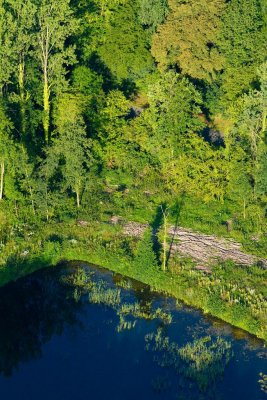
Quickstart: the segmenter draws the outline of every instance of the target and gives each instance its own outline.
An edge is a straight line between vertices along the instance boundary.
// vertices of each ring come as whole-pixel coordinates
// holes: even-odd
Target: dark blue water
[[[188,308],[171,299],[151,292],[148,287],[101,269],[84,266],[85,274],[93,284],[92,288],[72,279],[77,274],[77,266],[64,266],[37,272],[0,289],[0,399],[13,400],[85,400],[105,400],[109,399],[120,400],[144,399],[209,400],[264,400],[266,396],[258,383],[260,372],[267,373],[267,354],[263,343],[218,321],[206,318],[200,312]],[[135,304],[140,313],[126,312],[121,320],[123,307]],[[119,293],[120,300],[112,302],[104,296],[108,292],[115,296]],[[186,359],[182,359],[181,352],[189,342],[190,348]],[[200,361],[200,365],[190,361],[191,350]],[[92,298],[92,291],[98,294],[98,300]],[[172,316],[172,323],[166,315]],[[204,337],[204,344],[199,346]]]

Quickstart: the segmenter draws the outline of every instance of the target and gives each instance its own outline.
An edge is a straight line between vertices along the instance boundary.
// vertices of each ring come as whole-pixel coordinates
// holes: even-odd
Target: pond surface
[[[263,343],[219,321],[203,316],[200,312],[184,306],[173,299],[151,292],[149,288],[137,282],[95,267],[74,263],[67,266],[45,269],[0,288],[0,398],[7,400],[90,400],[131,400],[135,399],[216,400],[263,400],[267,398],[259,383],[259,373],[267,373],[267,353]]]

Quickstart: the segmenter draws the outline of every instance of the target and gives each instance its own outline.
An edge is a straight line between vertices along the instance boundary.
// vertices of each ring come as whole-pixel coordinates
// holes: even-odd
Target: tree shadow
[[[155,253],[157,261],[160,265],[160,256],[162,248],[162,244],[160,242],[158,238],[158,234],[161,227],[163,223],[163,217],[162,208],[166,209],[168,204],[164,203],[163,204],[157,207],[156,212],[154,219],[151,224],[152,231],[153,249]]]
[[[175,216],[175,222],[174,229],[174,233],[172,234],[171,241],[167,255],[167,258],[166,262],[167,266],[170,259],[175,239],[175,232],[177,229],[179,222],[181,213],[184,203],[185,199],[185,195],[183,193],[181,199],[177,200],[176,201],[172,212]]]
[[[91,56],[89,60],[88,65],[91,69],[101,75],[102,75],[103,79],[103,89],[106,93],[110,91],[118,88],[118,83],[116,78],[108,67],[102,60],[99,55],[95,52],[91,55]]]
[[[0,332],[0,375],[10,377],[18,369],[20,365],[32,360],[41,359],[43,356],[43,346],[50,341],[54,335],[62,335],[65,329],[70,326],[82,330],[82,326],[78,316],[83,306],[82,302],[77,302],[73,297],[73,289],[62,283],[61,278],[68,273],[68,269],[63,266],[61,267],[43,269],[0,288],[0,307],[1,317],[5,322],[2,324]]]
[[[137,87],[135,82],[130,78],[127,78],[123,79],[120,86],[120,90],[124,93],[125,97],[129,99],[133,99],[138,93]]]

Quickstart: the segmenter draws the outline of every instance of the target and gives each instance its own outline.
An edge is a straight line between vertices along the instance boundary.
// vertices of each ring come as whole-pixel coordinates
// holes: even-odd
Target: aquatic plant
[[[172,316],[170,313],[164,312],[161,308],[157,308],[155,311],[150,309],[151,305],[151,303],[146,303],[146,307],[142,306],[138,303],[131,304],[123,303],[120,309],[120,314],[125,315],[132,315],[133,317],[140,318],[148,320],[151,320],[158,319],[167,324],[170,324],[172,321]]]
[[[191,343],[186,344],[185,346],[179,349],[179,354],[184,363],[182,369],[186,377],[190,378],[196,381],[200,389],[205,389],[220,376],[223,374],[225,368],[232,356],[231,343],[220,337],[213,340],[210,335],[202,338],[198,339]]]
[[[154,358],[158,365],[162,367],[171,367],[175,369],[177,373],[181,374],[186,378],[191,380],[197,384],[198,388],[204,391],[222,375],[233,354],[231,348],[231,343],[220,337],[214,339],[210,336],[203,337],[195,340],[191,343],[187,343],[184,347],[179,347],[177,343],[173,342],[165,335],[163,330],[159,328],[156,333],[153,333],[146,336],[146,349],[155,352],[155,357]]]
[[[265,393],[267,394],[267,375],[266,375],[262,373],[259,374],[259,375],[261,379],[258,381],[260,384],[261,390]]]
[[[98,304],[103,304],[112,307],[116,307],[120,304],[121,300],[121,290],[117,288],[111,289],[112,288],[107,288],[100,282],[93,286],[93,287],[89,294],[89,300],[91,303]]]
[[[135,328],[137,322],[135,319],[134,321],[128,320],[125,319],[124,316],[119,314],[119,323],[117,327],[117,331],[118,333],[123,331],[126,330],[130,330],[134,328]]]

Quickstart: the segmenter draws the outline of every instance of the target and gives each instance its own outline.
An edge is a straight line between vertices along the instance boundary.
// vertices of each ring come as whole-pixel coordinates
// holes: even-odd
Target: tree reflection
[[[60,277],[64,271],[60,268],[47,270],[37,272],[28,277],[20,279],[5,286],[0,289],[0,313],[2,322],[0,332],[0,373],[6,376],[11,376],[14,371],[18,368],[20,363],[26,362],[33,359],[37,359],[42,357],[42,348],[43,344],[49,341],[53,335],[61,335],[66,326],[74,325],[79,323],[77,317],[77,309],[81,308],[81,303],[77,303],[69,293],[69,289],[61,283]]]

